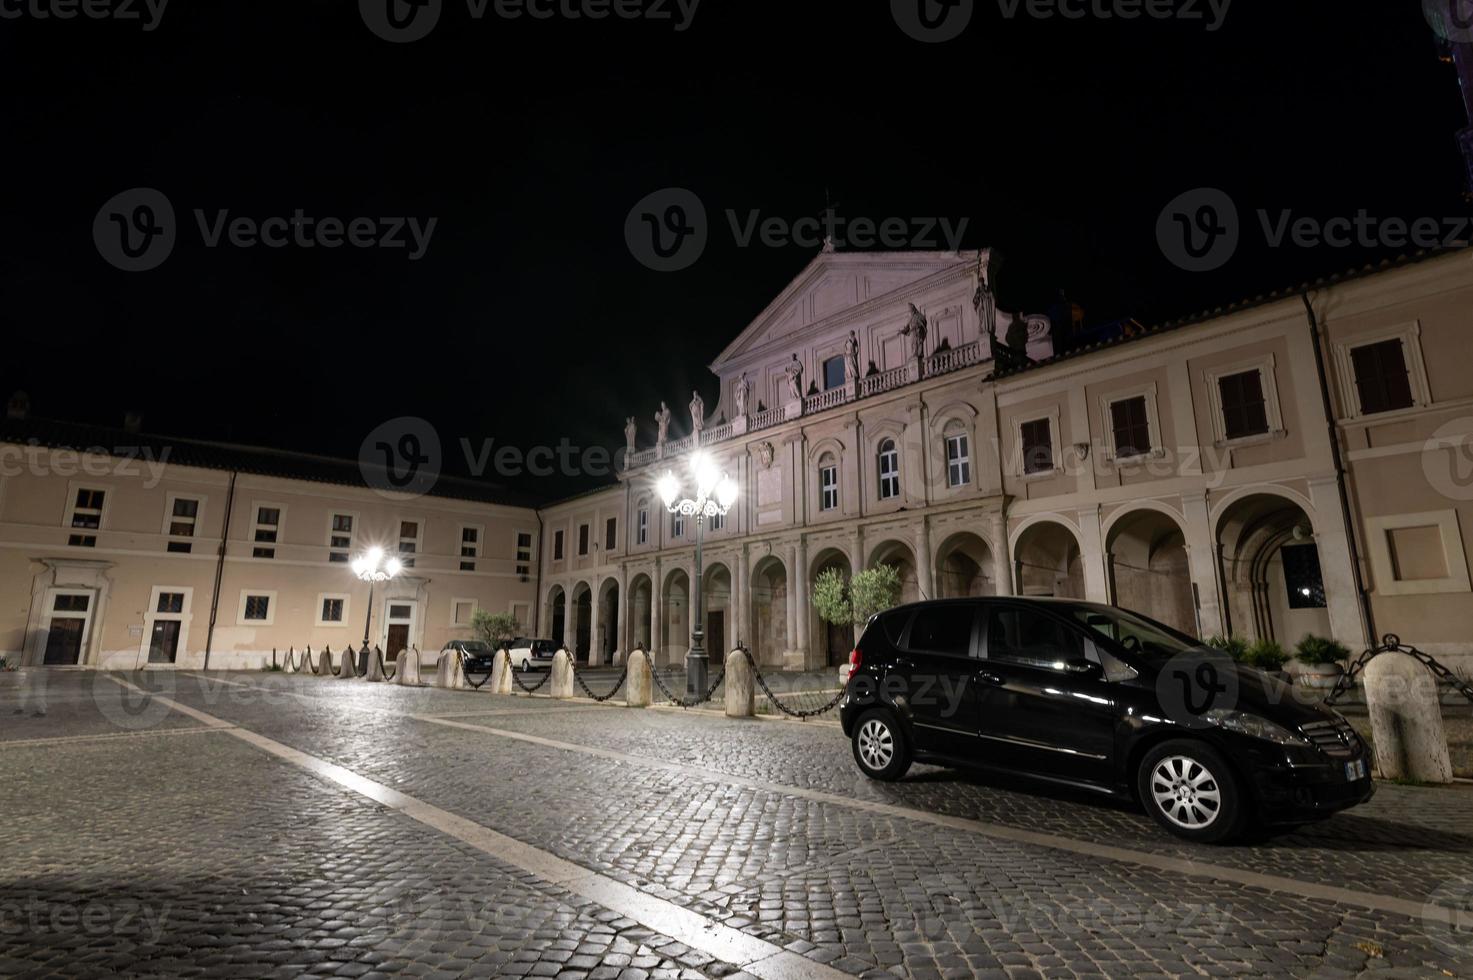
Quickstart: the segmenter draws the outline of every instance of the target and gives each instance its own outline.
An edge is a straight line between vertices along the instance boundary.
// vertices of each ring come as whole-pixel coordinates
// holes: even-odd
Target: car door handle
[[[1001,686],[1005,684],[1005,680],[1001,675],[988,671],[981,671],[976,674],[976,679],[983,683],[994,686]]]
[[[913,662],[907,659],[899,658],[894,661],[894,665],[898,668],[904,670],[911,670],[914,666]]]

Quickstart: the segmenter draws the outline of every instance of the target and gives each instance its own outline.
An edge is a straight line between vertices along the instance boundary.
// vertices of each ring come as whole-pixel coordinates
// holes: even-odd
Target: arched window
[[[887,438],[880,442],[878,448],[878,496],[882,501],[898,497],[900,493],[899,468],[898,452],[894,440]]]
[[[839,508],[839,470],[835,458],[832,454],[826,453],[820,458],[818,466],[819,506],[820,511],[827,512],[834,511]]]

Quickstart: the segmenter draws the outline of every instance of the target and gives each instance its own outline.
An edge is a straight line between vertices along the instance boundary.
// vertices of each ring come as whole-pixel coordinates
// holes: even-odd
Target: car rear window
[[[553,642],[548,640],[533,641],[532,648],[534,652],[555,652],[555,646]]]
[[[910,651],[965,657],[970,655],[975,611],[971,605],[947,604],[921,608],[917,611],[911,624],[907,647]]]

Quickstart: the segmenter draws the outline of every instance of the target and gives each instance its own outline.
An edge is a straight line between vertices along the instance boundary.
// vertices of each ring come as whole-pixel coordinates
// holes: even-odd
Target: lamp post
[[[698,451],[689,460],[695,491],[695,497],[682,497],[680,480],[669,470],[658,482],[658,491],[669,513],[695,517],[696,527],[695,573],[692,585],[692,645],[686,658],[687,672],[686,695],[689,700],[704,696],[707,682],[708,658],[703,646],[704,630],[701,596],[703,531],[705,518],[726,515],[738,497],[738,486],[729,476],[720,472],[708,454]]]
[[[373,601],[374,584],[382,582],[387,582],[399,574],[402,569],[402,563],[398,558],[386,556],[382,548],[373,547],[351,563],[351,567],[356,576],[369,584],[369,588],[363,645],[364,650],[368,649]]]

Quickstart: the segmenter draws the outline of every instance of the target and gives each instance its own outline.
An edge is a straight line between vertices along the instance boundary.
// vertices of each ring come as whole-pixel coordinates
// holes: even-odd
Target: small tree
[[[471,625],[474,636],[482,640],[494,649],[500,649],[515,638],[521,626],[511,613],[491,613],[483,609],[477,609],[473,615]]]
[[[846,582],[838,569],[825,569],[814,581],[812,602],[823,620],[833,624],[863,627],[873,615],[897,605],[901,594],[901,585],[898,571],[895,566],[882,564],[874,568],[861,571]]]

